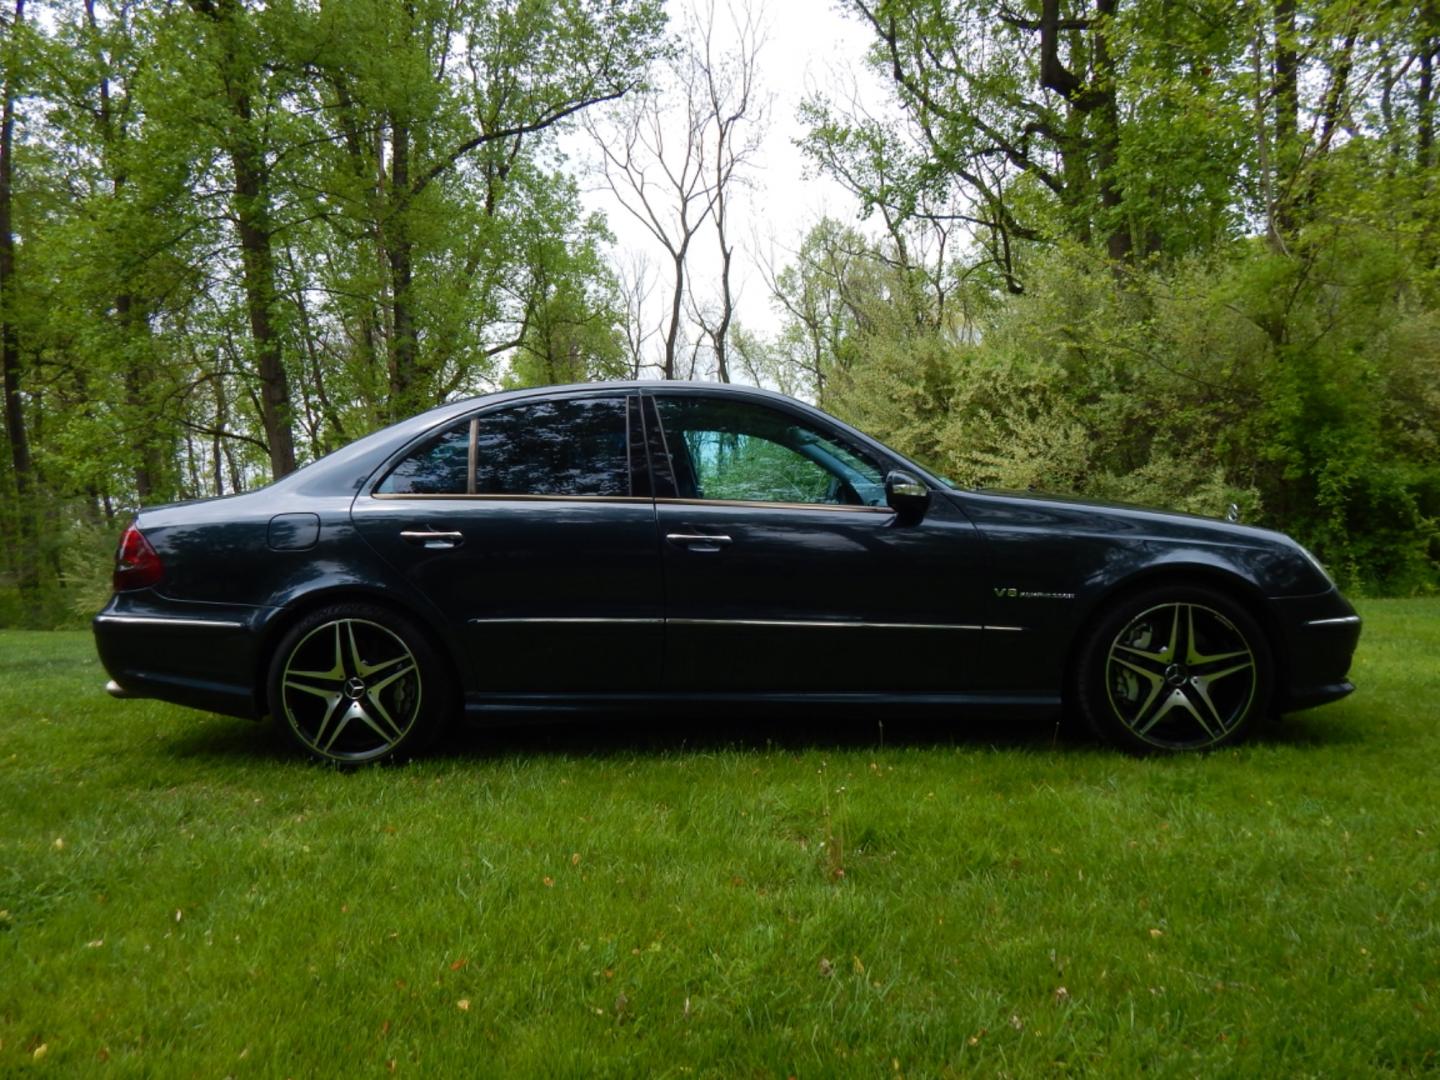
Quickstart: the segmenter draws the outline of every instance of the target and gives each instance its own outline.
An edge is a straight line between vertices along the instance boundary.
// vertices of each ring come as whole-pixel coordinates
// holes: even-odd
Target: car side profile
[[[1104,739],[1136,753],[1211,749],[1241,738],[1266,716],[1342,698],[1361,621],[1316,560],[1283,533],[1206,518],[1037,495],[958,489],[875,440],[807,404],[763,390],[706,384],[635,382],[514,390],[445,405],[370,435],[255,492],[141,510],[119,543],[113,595],[93,624],[112,695],[155,698],[238,717],[273,717],[308,754],[354,764],[408,755],[426,747],[451,719],[603,708],[775,705],[932,706],[956,713],[1046,713],[1070,706]]]

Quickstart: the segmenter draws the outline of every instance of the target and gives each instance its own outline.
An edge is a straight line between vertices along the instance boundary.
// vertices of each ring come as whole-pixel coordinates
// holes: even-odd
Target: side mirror
[[[886,502],[896,513],[901,524],[913,524],[922,520],[929,507],[931,496],[929,489],[923,482],[908,472],[893,470],[885,477]]]

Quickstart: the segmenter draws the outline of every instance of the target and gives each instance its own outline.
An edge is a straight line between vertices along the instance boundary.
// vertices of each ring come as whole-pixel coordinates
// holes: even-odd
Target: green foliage
[[[580,379],[624,372],[615,281],[600,252],[609,240],[603,222],[586,220],[555,137],[567,116],[636,88],[662,45],[664,14],[658,0],[420,3],[343,0],[318,6],[199,0],[183,3],[60,0],[21,24],[0,23],[0,75],[17,109],[13,220],[18,269],[0,297],[0,324],[19,341],[20,428],[32,444],[35,498],[21,508],[11,453],[0,460],[0,597],[27,581],[27,604],[0,599],[0,625],[24,607],[35,625],[51,625],[76,607],[67,591],[90,529],[116,533],[136,505],[241,491],[392,420],[457,395],[560,374]],[[41,531],[44,550],[12,540]]]
[[[883,240],[841,239],[833,222],[816,226],[775,288],[787,324],[780,341],[813,371],[820,401],[965,483],[1039,488],[1217,514],[1233,500],[1245,519],[1286,529],[1314,548],[1351,588],[1406,593],[1440,586],[1437,328],[1440,324],[1435,67],[1440,61],[1440,19],[1432,5],[1341,4],[1320,0],[1241,5],[1209,0],[1183,5],[1085,0],[995,6],[987,0],[857,0],[846,5],[872,36],[875,72],[893,86],[891,114],[815,98],[806,105],[808,153],[882,221]],[[841,321],[820,319],[817,295],[840,298]],[[956,246],[957,220],[972,232]]]
[[[1078,249],[1062,249],[1036,260],[1028,294],[1008,300],[965,328],[928,329],[890,304],[891,322],[875,321],[852,335],[846,347],[864,360],[835,373],[825,402],[841,415],[966,485],[1047,490],[1218,515],[1233,501],[1246,521],[1283,528],[1311,547],[1354,589],[1405,592],[1435,588],[1440,469],[1434,433],[1440,429],[1440,357],[1435,348],[1440,321],[1406,290],[1408,263],[1396,261],[1384,240],[1362,229],[1350,237],[1329,237],[1309,259],[1280,256],[1259,245],[1238,248],[1227,260],[1198,260],[1116,276],[1106,262]]]
[[[602,249],[612,238],[600,217],[587,218],[574,235],[556,234],[551,222],[579,219],[577,196],[572,186],[557,186],[543,193],[552,202],[564,202],[564,208],[532,214],[522,235],[523,275],[516,290],[527,302],[518,345],[503,384],[508,387],[573,383],[630,376],[624,336],[620,328],[622,303],[614,274],[603,260]]]

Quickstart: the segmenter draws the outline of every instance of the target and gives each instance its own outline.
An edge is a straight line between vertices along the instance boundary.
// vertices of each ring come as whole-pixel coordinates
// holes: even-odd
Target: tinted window
[[[480,494],[574,496],[626,496],[630,494],[625,400],[619,397],[532,402],[480,416],[477,443],[476,493]]]
[[[428,442],[401,462],[385,479],[377,490],[382,493],[429,495],[451,494],[464,495],[467,489],[469,434],[469,420],[456,427],[449,429]]]
[[[779,410],[716,398],[655,395],[680,497],[722,500],[884,506],[883,469],[864,450],[810,426]]]

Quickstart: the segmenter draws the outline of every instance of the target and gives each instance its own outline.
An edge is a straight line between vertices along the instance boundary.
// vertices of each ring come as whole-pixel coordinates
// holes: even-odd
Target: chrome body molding
[[[467,621],[472,624],[610,624],[633,625],[662,625],[665,619],[658,617],[473,617]]]
[[[667,624],[686,626],[715,626],[848,629],[950,630],[979,631],[985,629],[981,625],[853,621],[842,620],[729,619],[671,618],[666,620]]]
[[[992,626],[973,624],[878,622],[838,620],[727,619],[637,617],[470,617],[469,624],[596,624],[707,626],[844,629],[946,630],[978,632],[987,630],[1013,632],[1022,632],[1027,628],[1016,626]]]
[[[1358,626],[1361,622],[1360,616],[1356,615],[1314,619],[1307,621],[1306,625],[1312,627],[1335,626]]]
[[[245,630],[245,623],[232,620],[204,619],[185,617],[149,616],[110,614],[101,614],[96,616],[94,621],[99,624],[164,627],[180,629],[228,630]]]

